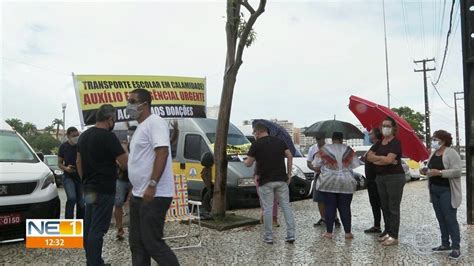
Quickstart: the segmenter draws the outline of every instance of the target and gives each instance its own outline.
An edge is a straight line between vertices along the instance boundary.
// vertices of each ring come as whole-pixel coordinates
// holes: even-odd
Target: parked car
[[[30,145],[15,131],[4,121],[0,121],[0,243],[15,241],[22,241],[25,237],[26,219],[58,219],[60,216],[60,202],[54,176],[50,169],[43,163],[40,156],[34,152]]]
[[[44,163],[50,168],[53,173],[55,177],[56,184],[58,187],[62,186],[62,178],[64,173],[63,170],[60,169],[58,165],[58,156],[56,155],[45,155],[44,158]]]
[[[406,166],[407,164],[409,168],[410,178],[413,182],[413,180],[418,180],[421,178],[420,169],[421,164],[419,162],[412,160],[408,158],[402,158],[402,161],[406,163]]]
[[[360,158],[365,155],[368,150],[370,150],[370,146],[355,146],[353,147],[352,147],[358,157],[359,158]],[[401,163],[403,168],[405,172],[405,178],[406,182],[408,182],[412,180],[410,173],[410,168],[403,158]],[[364,176],[365,178],[365,166],[363,163],[362,165],[354,169],[354,173],[357,173]]]
[[[292,172],[292,179],[289,185],[290,196],[290,200],[303,199],[311,197],[312,189],[312,182],[314,179],[315,175],[314,171],[307,167],[307,160],[301,151],[297,149],[293,158]],[[252,143],[255,141],[255,137],[251,134],[251,130],[248,130],[249,127],[240,127],[241,131],[245,134],[246,138]]]
[[[292,200],[297,199],[303,199],[311,197],[312,182],[314,179],[315,175],[314,171],[307,167],[307,160],[305,156],[297,149],[294,157],[293,158],[292,175],[292,179],[289,185],[290,197]]]

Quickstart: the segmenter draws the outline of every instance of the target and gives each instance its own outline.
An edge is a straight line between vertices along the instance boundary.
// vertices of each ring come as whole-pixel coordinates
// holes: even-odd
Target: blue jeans
[[[451,248],[459,250],[460,248],[460,232],[459,225],[457,221],[457,208],[453,208],[451,204],[451,194],[450,187],[440,186],[430,184],[430,193],[433,206],[440,228],[442,245],[446,247],[450,247],[450,237],[452,242]]]
[[[84,192],[85,202],[84,233],[84,248],[86,253],[87,265],[103,265],[104,263],[102,256],[103,238],[109,228],[112,216],[114,201],[114,194],[100,194],[93,192]]]
[[[82,219],[84,216],[84,204],[81,179],[76,172],[70,174],[65,172],[64,172],[62,180],[65,191],[67,198],[65,210],[65,219],[74,219],[74,209],[76,205],[76,219]]]
[[[264,240],[273,240],[272,227],[272,210],[275,196],[282,210],[286,222],[287,236],[288,238],[295,237],[295,223],[293,215],[293,212],[289,203],[289,190],[288,186],[286,182],[269,182],[259,187],[259,193],[261,201],[263,205],[264,215],[263,214],[264,226]]]

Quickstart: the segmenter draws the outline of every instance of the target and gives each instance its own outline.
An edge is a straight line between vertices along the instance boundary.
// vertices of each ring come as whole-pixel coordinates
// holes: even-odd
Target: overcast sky
[[[76,1],[56,2],[37,1],[33,2],[2,1],[2,41],[1,58],[2,76],[0,100],[0,115],[4,118],[16,118],[32,122],[41,128],[50,124],[54,118],[62,118],[61,103],[67,103],[66,126],[79,126],[79,116],[71,74],[161,75],[207,77],[207,106],[219,105],[226,49],[225,35],[225,1],[178,1],[112,2],[89,3]],[[387,105],[382,6],[381,1],[271,1],[267,3],[266,10],[256,23],[257,41],[244,52],[243,64],[238,74],[233,103],[231,121],[238,126],[243,120],[255,118],[274,118],[292,120],[299,127],[308,126],[317,121],[335,118],[358,124],[357,120],[347,107],[350,95],[356,95],[381,104]],[[408,106],[424,114],[423,73],[415,73],[413,60],[435,57],[437,62],[428,65],[439,70],[427,73],[433,81],[438,77],[449,23],[450,1],[446,1],[443,18],[443,1],[394,1],[386,0],[386,7],[391,107]],[[462,59],[459,16],[459,5],[454,8],[452,36],[444,69],[438,88],[441,96],[453,107],[453,92],[462,90]],[[454,133],[454,110],[444,104],[430,85],[428,95],[432,112],[432,131],[442,128]],[[458,101],[462,140],[464,140],[464,128],[463,101]]]

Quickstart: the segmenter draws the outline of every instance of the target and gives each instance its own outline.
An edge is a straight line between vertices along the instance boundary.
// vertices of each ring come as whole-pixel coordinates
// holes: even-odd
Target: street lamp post
[[[65,112],[67,105],[67,103],[62,103],[62,107],[63,119],[63,141],[65,141]]]

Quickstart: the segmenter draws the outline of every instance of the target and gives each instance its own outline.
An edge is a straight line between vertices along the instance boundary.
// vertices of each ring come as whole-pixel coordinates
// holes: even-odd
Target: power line
[[[422,0],[419,0],[419,7],[421,22],[422,37],[423,45],[423,52],[426,53],[426,46],[425,37],[424,22],[423,7]],[[427,54],[422,54],[422,56],[425,56]]]
[[[440,47],[441,49],[440,44],[442,41],[442,35],[444,23],[444,20],[446,11],[446,0],[443,0],[442,18],[441,19],[439,27],[438,35],[437,50],[436,48],[437,53],[436,56],[440,55],[441,54]]]
[[[452,109],[454,109],[454,107],[450,106],[444,99],[441,95],[436,87],[436,83],[435,85],[432,80],[431,83],[436,92],[440,98],[444,103],[447,106]]]
[[[449,28],[447,33],[446,42],[443,58],[440,70],[437,80],[434,84],[435,85],[437,85],[440,79],[443,72],[445,62],[448,49],[449,41],[449,37],[451,33],[453,21],[452,20],[453,16],[453,12],[454,8],[455,0],[453,0],[452,3],[451,7],[450,16]]]
[[[406,8],[404,0],[400,0],[402,8],[402,11],[404,23],[405,35],[406,35],[407,47],[409,51],[410,58],[413,59],[414,59],[414,55],[413,57],[414,52],[413,48],[411,44],[412,43],[411,38],[411,34],[408,25],[407,19],[407,15]]]

